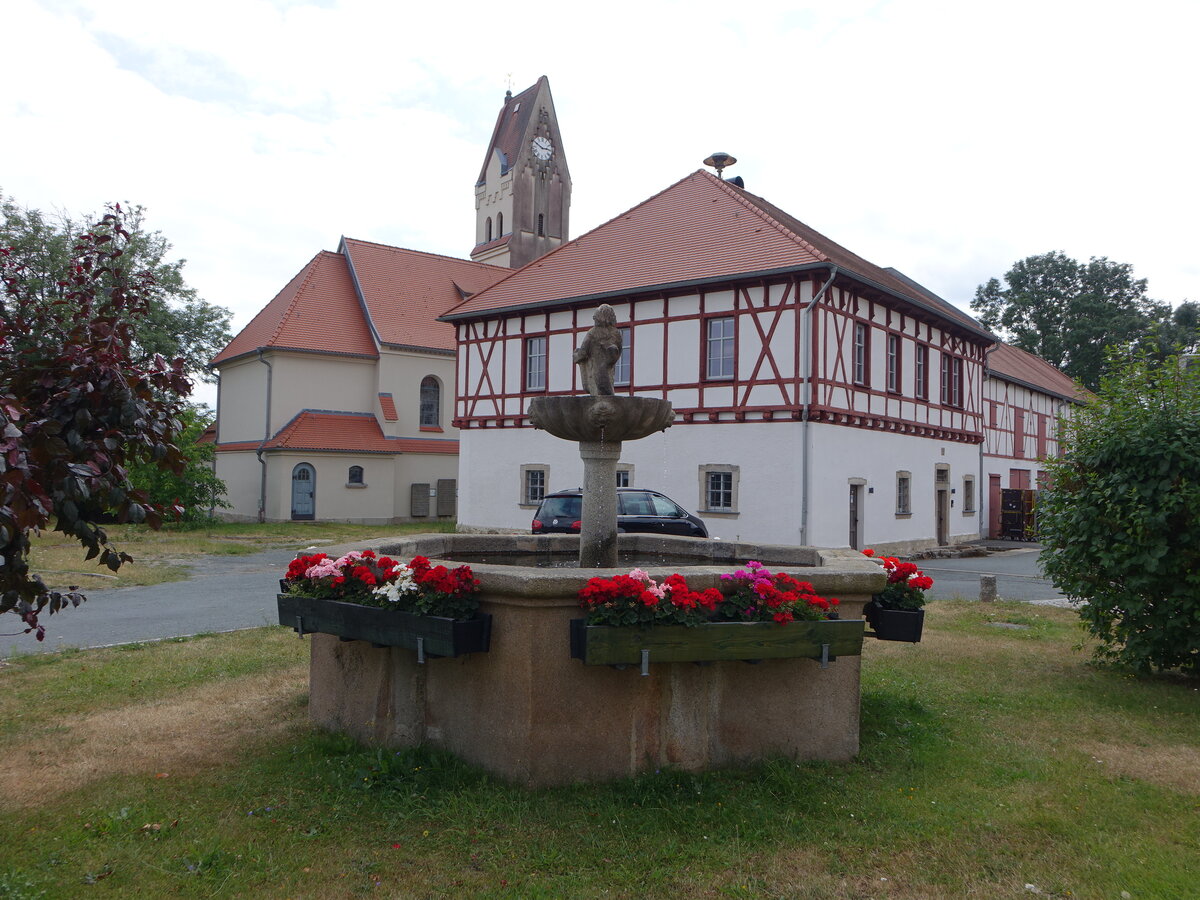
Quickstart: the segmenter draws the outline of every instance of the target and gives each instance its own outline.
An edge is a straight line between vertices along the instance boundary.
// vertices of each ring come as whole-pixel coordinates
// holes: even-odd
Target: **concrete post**
[[[980,575],[980,594],[979,598],[981,602],[992,602],[996,600],[996,575]]]
[[[584,468],[584,475],[579,562],[580,568],[614,568],[618,565],[616,468],[621,456],[621,442],[580,441],[579,446]]]

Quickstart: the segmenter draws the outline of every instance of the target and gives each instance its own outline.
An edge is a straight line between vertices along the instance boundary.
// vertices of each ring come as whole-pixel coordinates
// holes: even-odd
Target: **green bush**
[[[1096,656],[1142,671],[1178,669],[1200,677],[1200,369],[1185,370],[1175,358],[1159,365],[1142,358],[1113,364],[1096,400],[1063,425],[1063,455],[1046,463],[1052,481],[1039,502],[1039,536],[1045,547],[1042,558],[1046,573],[1065,595],[1087,601],[1080,611],[1085,627],[1101,641]]]

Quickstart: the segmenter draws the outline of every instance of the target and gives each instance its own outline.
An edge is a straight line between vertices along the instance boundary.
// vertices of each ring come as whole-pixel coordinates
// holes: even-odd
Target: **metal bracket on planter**
[[[650,651],[647,649],[641,649],[641,676],[648,676],[649,674]]]
[[[822,643],[821,647],[820,668],[826,670],[829,666],[830,657],[829,653],[830,645],[827,643]]]
[[[417,664],[425,664],[426,660],[424,642],[424,637],[417,637],[417,644],[416,648],[417,654]]]
[[[298,615],[297,614],[296,619],[295,631],[296,630],[300,639],[302,639],[305,633],[304,629],[303,620],[302,616]]]

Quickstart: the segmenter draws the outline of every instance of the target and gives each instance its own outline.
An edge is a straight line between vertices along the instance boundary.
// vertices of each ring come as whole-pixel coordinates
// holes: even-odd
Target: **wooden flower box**
[[[692,627],[680,626],[623,627],[586,625],[584,619],[573,619],[571,623],[571,656],[589,665],[614,665],[641,664],[645,673],[648,662],[697,662],[723,660],[756,660],[786,658],[814,658],[826,662],[840,655],[861,655],[865,622],[860,619],[808,621],[796,621],[782,626],[773,622],[709,622]]]
[[[417,650],[419,663],[426,657],[455,657],[470,653],[486,652],[489,648],[492,619],[490,614],[477,613],[473,619],[465,620],[420,615],[327,599],[314,599],[281,592],[278,596],[279,621],[281,625],[290,626],[301,635],[316,632],[331,634],[346,640],[362,640],[380,647],[398,647]]]

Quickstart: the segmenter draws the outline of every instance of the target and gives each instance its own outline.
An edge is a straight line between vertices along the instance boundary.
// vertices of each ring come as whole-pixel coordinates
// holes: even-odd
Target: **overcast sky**
[[[895,267],[966,310],[976,286],[1026,256],[1056,250],[1132,263],[1154,297],[1174,303],[1200,299],[1197,62],[1200,2],[1170,2],[923,2],[912,0],[793,2],[587,4],[341,0],[3,0],[0,190],[25,206],[85,214],[115,200],[141,204],[187,264],[184,275],[206,300],[230,308],[236,332],[319,250],[335,249],[341,235],[465,258],[474,239],[473,187],[502,97],[549,75],[573,181],[572,236],[578,236],[696,170],[715,149],[733,154],[746,187],[878,265]]]

